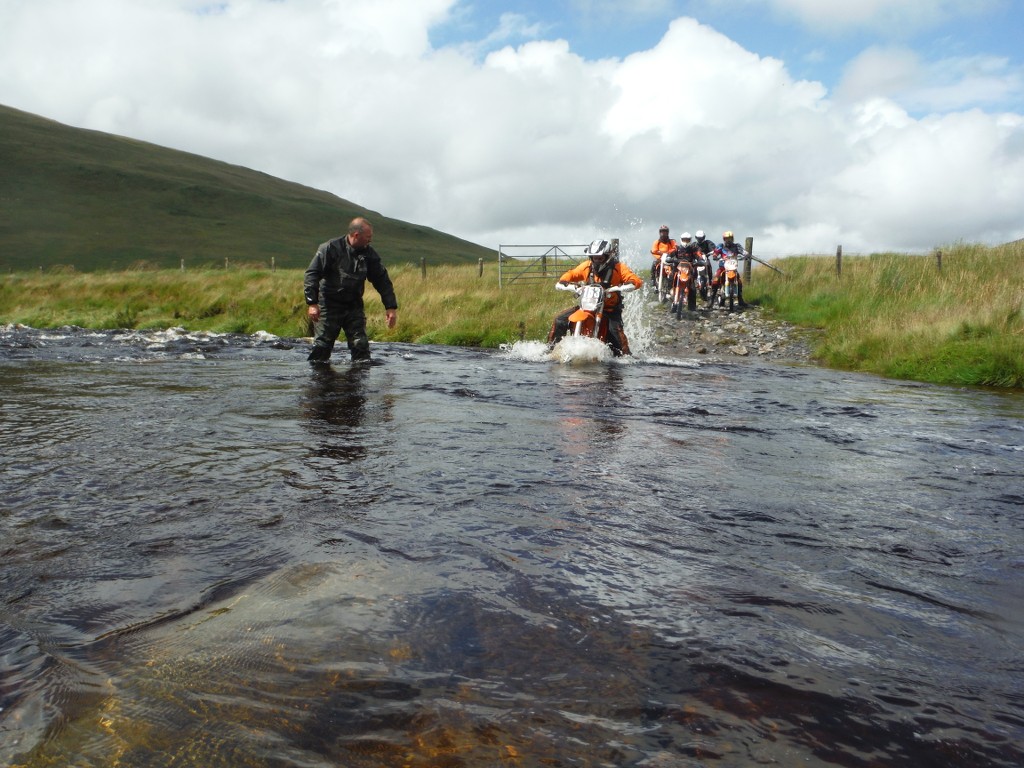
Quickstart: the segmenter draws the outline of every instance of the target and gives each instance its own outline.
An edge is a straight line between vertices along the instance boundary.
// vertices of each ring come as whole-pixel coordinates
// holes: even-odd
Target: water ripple
[[[40,331],[0,325],[0,422],[6,441],[0,460],[0,762],[13,765],[394,766],[485,765],[747,766],[756,764],[1014,766],[1024,763],[1024,622],[1021,615],[1023,402],[1020,396],[926,387],[820,370],[701,360],[562,363],[530,343],[501,352],[375,343],[375,365],[307,368],[304,340],[165,332]]]

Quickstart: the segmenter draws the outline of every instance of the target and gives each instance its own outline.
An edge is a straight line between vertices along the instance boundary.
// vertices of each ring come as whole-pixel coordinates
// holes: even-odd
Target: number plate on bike
[[[587,311],[596,311],[600,308],[603,298],[604,290],[599,284],[584,286],[579,297],[580,308]]]

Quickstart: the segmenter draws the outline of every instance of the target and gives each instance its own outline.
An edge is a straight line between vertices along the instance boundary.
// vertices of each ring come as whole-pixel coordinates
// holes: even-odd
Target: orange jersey
[[[616,286],[626,284],[631,284],[638,289],[642,287],[643,283],[642,279],[638,276],[627,266],[617,260],[610,274],[609,286]],[[590,281],[592,261],[588,260],[566,272],[559,278],[559,282],[570,283],[585,283]],[[621,301],[621,295],[617,292],[606,295],[605,306],[608,310],[616,308]]]
[[[677,245],[674,239],[670,239],[666,242],[662,242],[660,238],[654,242],[651,251],[652,255],[658,260],[667,253],[673,253],[677,250]]]

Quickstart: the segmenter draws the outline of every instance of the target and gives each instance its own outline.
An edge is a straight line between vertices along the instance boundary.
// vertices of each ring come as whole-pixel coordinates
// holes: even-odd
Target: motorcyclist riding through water
[[[631,355],[622,320],[622,293],[641,288],[644,281],[618,259],[617,246],[605,239],[596,239],[584,249],[590,258],[561,276],[557,282],[561,285],[584,283],[599,283],[607,289],[618,286],[618,291],[606,293],[604,315],[607,325],[606,341],[615,356]],[[569,331],[569,316],[579,308],[573,307],[555,317],[548,339],[549,347],[556,345]]]

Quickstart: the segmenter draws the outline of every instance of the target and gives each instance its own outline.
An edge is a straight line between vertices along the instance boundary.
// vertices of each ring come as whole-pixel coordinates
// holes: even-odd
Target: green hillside
[[[375,225],[375,243],[388,263],[418,262],[423,256],[432,264],[477,262],[478,258],[494,258],[491,249],[430,229],[387,217],[339,197],[238,166],[105,133],[79,129],[0,105],[0,271],[63,267],[84,271],[145,267],[178,268],[183,258],[189,267],[235,264],[275,264],[282,268],[305,268],[319,242],[344,233],[345,225],[356,215],[367,215]]]

